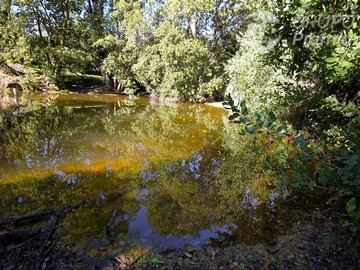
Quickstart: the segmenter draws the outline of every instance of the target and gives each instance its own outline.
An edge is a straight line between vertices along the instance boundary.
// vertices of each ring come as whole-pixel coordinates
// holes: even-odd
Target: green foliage
[[[221,96],[222,82],[221,78],[216,76],[216,64],[211,61],[211,53],[201,41],[190,37],[186,37],[185,33],[177,29],[166,23],[159,26],[154,34],[155,44],[146,47],[144,51],[141,53],[137,63],[132,67],[138,79],[153,95],[161,97],[165,99],[174,100],[184,99],[192,101],[198,101],[209,100],[216,96]]]
[[[153,269],[157,269],[161,267],[166,267],[166,264],[170,263],[166,261],[169,260],[165,257],[157,253],[151,253],[149,256],[140,258],[138,262],[136,264],[137,267],[150,267]]]
[[[118,89],[118,92],[123,92],[127,94],[133,94],[137,90],[137,86],[134,72],[132,71],[132,67],[136,62],[139,52],[139,48],[132,47],[131,44],[125,42],[119,39],[112,35],[108,35],[103,39],[97,41],[94,46],[109,52],[107,56],[104,60],[101,68],[103,73],[110,75]]]
[[[89,27],[89,19],[101,15],[92,13],[84,13],[84,2],[75,0],[63,1],[43,0],[39,1],[25,0],[12,2],[11,12],[0,31],[0,54],[3,59],[28,65],[35,65],[41,68],[44,72],[51,76],[57,81],[62,81],[62,74],[65,69],[71,70],[75,72],[95,72],[98,68],[98,64],[100,51],[92,49],[92,44],[102,36],[102,26],[103,20],[98,21],[98,25]],[[95,1],[98,3],[103,3],[106,1]],[[89,4],[93,1],[88,1]]]
[[[118,86],[119,91],[134,92],[138,87],[143,87],[153,96],[168,100],[179,100],[202,101],[218,99],[223,96],[225,80],[224,64],[235,52],[238,45],[236,41],[236,32],[240,27],[240,18],[237,13],[246,13],[245,6],[234,1],[165,1],[116,1],[112,17],[119,21],[116,34],[100,42],[109,52],[104,62],[103,71],[111,76]]]
[[[278,62],[287,67],[289,72],[296,72],[301,76],[307,76],[314,72],[321,79],[329,82],[336,81],[342,82],[344,86],[352,84],[359,75],[356,69],[351,69],[356,66],[358,61],[357,54],[358,42],[357,33],[358,17],[357,15],[359,6],[357,2],[351,0],[345,3],[326,1],[278,1],[269,9],[278,20],[273,26],[276,30],[268,33],[270,36],[280,38],[280,41],[274,49],[271,59]]]
[[[352,238],[349,240],[350,242],[354,241],[355,243],[355,251],[358,247],[359,241],[360,241],[359,237],[360,225],[360,213],[359,204],[358,202],[355,198],[351,198],[346,204],[346,209],[351,221],[345,219],[341,221],[342,226],[346,227],[350,227],[353,234]]]
[[[33,74],[27,74],[23,77],[19,77],[19,82],[21,86],[25,89],[32,90],[36,90],[38,86],[39,82],[39,78],[37,77]]]
[[[254,144],[252,147],[255,152],[264,151],[263,148],[268,148],[270,149],[267,161],[270,166],[278,169],[280,176],[278,184],[280,188],[293,188],[297,189],[302,188],[311,189],[318,188],[323,189],[333,195],[329,202],[342,197],[349,198],[346,207],[351,222],[344,221],[343,224],[351,226],[352,230],[354,234],[353,238],[358,242],[360,225],[359,221],[360,213],[357,203],[360,192],[360,145],[358,139],[360,136],[360,108],[352,102],[340,104],[335,97],[327,98],[326,101],[335,114],[339,114],[337,118],[343,116],[342,121],[347,121],[342,123],[341,136],[337,137],[337,144],[333,145],[329,145],[325,139],[323,142],[326,147],[321,146],[321,142],[315,143],[304,136],[304,134],[295,135],[290,135],[289,130],[286,126],[282,126],[276,122],[275,114],[271,111],[257,112],[253,114],[249,114],[248,109],[244,101],[237,106],[229,96],[225,106],[233,112],[229,119],[242,125],[242,132],[243,136],[247,134],[254,134]],[[255,134],[261,134],[266,135],[262,142],[260,136]]]
[[[10,6],[4,4],[5,13],[1,20],[5,27],[1,29],[0,54],[2,59],[39,67],[57,82],[63,83],[64,72],[87,73],[102,72],[110,88],[116,88],[118,93],[132,94],[139,90],[146,90],[154,96],[169,100],[179,100],[202,101],[219,99],[223,97],[227,76],[223,69],[227,60],[234,55],[239,46],[237,39],[243,26],[243,16],[251,12],[256,4],[243,1],[154,1],[126,1],[122,0],[112,1],[101,0],[96,1],[69,0],[65,1],[43,0],[39,1],[24,0],[7,2]]]
[[[296,81],[282,85],[285,95],[283,105],[296,108],[288,116],[288,120],[298,128],[310,129],[314,133],[321,133],[324,128],[328,128],[328,112],[323,110],[323,100],[330,95],[335,95],[340,101],[353,101],[358,94],[359,84],[359,51],[358,12],[359,4],[354,1],[343,2],[319,1],[302,1],[275,1],[269,10],[277,20],[269,26],[265,34],[269,40],[277,39],[278,43],[266,56],[266,62],[272,62],[277,69],[282,70]]]
[[[281,69],[277,69],[271,64],[267,62],[263,59],[271,48],[263,44],[264,33],[266,25],[259,15],[254,18],[255,21],[250,21],[250,17],[246,20],[251,22],[240,41],[240,47],[235,56],[230,59],[226,68],[230,79],[226,93],[231,95],[236,101],[246,100],[248,104],[249,108],[252,112],[265,108],[272,109],[278,108],[281,101],[285,94],[279,84],[286,80]]]

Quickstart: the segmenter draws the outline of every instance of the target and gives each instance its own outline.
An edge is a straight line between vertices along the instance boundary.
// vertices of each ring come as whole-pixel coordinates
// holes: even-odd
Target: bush
[[[324,101],[333,112],[333,119],[342,119],[342,124],[338,136],[330,138],[336,140],[337,144],[329,144],[326,138],[319,141],[308,139],[302,134],[292,135],[286,126],[281,126],[272,111],[257,112],[251,115],[244,101],[237,106],[230,97],[225,104],[233,113],[229,119],[240,124],[242,128],[242,134],[248,135],[253,134],[254,138],[253,151],[257,152],[261,151],[266,153],[265,148],[268,152],[267,163],[274,169],[278,169],[279,175],[278,188],[299,189],[305,189],[312,190],[316,188],[327,193],[332,196],[328,203],[343,198],[347,199],[346,207],[347,217],[341,224],[351,227],[353,234],[351,241],[358,243],[360,236],[360,207],[359,203],[360,185],[360,144],[358,139],[360,135],[360,108],[353,103],[340,103],[334,96]],[[266,135],[262,138],[260,134]]]
[[[236,54],[229,62],[226,68],[230,78],[226,93],[231,95],[234,100],[238,102],[246,99],[249,109],[253,112],[266,108],[271,109],[283,109],[287,107],[280,107],[285,94],[279,83],[289,80],[282,74],[281,69],[277,69],[271,64],[265,62],[264,56],[268,53],[271,48],[271,44],[263,45],[266,23],[260,19],[250,24],[242,38],[240,44],[240,49]]]
[[[200,101],[211,100],[218,96],[223,88],[223,82],[217,73],[216,69],[217,63],[212,62],[212,55],[206,46],[200,40],[189,37],[180,30],[164,22],[155,32],[154,35],[155,40],[154,44],[147,46],[140,56],[136,64],[133,66],[133,70],[136,75],[138,81],[144,85],[149,92],[156,96],[170,100],[179,100],[183,99],[193,101]]]

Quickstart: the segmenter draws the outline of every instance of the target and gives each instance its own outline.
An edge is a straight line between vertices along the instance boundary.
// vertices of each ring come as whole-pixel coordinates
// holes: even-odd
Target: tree
[[[358,24],[360,23],[358,14],[360,6],[357,1],[338,2],[328,1],[297,1],[288,2],[276,1],[274,5],[270,10],[277,19],[277,23],[273,25],[273,31],[268,31],[267,34],[270,38],[276,38],[280,40],[269,55],[269,60],[277,64],[277,66],[285,66],[288,70],[290,75],[297,74],[298,78],[312,81],[327,88],[327,94],[337,93],[346,91],[348,100],[353,98],[356,94],[359,84],[360,71],[359,67],[360,55],[360,49]]]
[[[155,96],[167,99],[174,100],[184,99],[192,101],[203,101],[208,99],[212,99],[217,96],[221,96],[221,91],[223,87],[223,83],[216,70],[217,63],[212,61],[212,55],[208,48],[199,40],[192,37],[187,37],[185,33],[167,23],[163,23],[154,33],[154,44],[147,46],[140,56],[133,69],[139,81]]]
[[[217,0],[207,1],[203,0],[195,1],[160,1],[156,0],[148,1],[129,1],[119,0],[114,3],[113,21],[117,21],[116,32],[98,43],[108,50],[108,55],[104,61],[103,70],[117,82],[119,91],[133,91],[140,87],[145,87],[148,92],[154,95],[175,100],[184,99],[195,101],[201,101],[219,98],[223,95],[225,74],[224,69],[225,62],[236,52],[238,44],[236,40],[240,34],[242,16],[248,12],[244,4],[233,0],[223,1]]]
[[[105,24],[104,10],[106,5],[108,5],[108,1],[88,1],[88,13],[84,11],[84,0],[68,0],[64,1],[44,0],[39,1],[29,0],[22,0],[14,2],[8,1],[4,4],[5,9],[11,11],[11,18],[4,22],[5,26],[2,30],[2,35],[7,41],[6,48],[2,50],[3,57],[18,62],[40,66],[47,73],[52,76],[58,81],[62,81],[62,75],[64,70],[68,70],[76,72],[95,72],[100,69],[103,56],[103,52],[94,50],[92,46],[95,41],[103,37],[106,29]],[[16,53],[12,53],[15,49],[21,52],[20,54]],[[9,8],[11,4],[15,5],[13,9]],[[16,27],[16,31],[11,30]]]

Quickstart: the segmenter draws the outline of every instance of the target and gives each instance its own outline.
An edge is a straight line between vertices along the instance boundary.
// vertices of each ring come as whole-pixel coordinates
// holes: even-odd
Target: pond
[[[75,208],[62,219],[60,231],[64,242],[73,245],[78,254],[89,265],[101,263],[118,254],[141,248],[180,248],[187,244],[200,248],[204,245],[220,246],[236,243],[256,244],[274,239],[286,226],[282,220],[288,215],[287,210],[275,210],[271,207],[275,199],[282,196],[281,192],[270,190],[269,184],[275,176],[264,164],[264,158],[248,149],[249,142],[242,140],[227,124],[227,111],[204,104],[164,104],[152,103],[148,98],[131,99],[115,95],[75,94],[61,94],[56,97],[49,106],[27,113],[20,122],[14,123],[11,130],[2,134],[0,156],[0,218],[48,209],[56,209],[67,205]]]

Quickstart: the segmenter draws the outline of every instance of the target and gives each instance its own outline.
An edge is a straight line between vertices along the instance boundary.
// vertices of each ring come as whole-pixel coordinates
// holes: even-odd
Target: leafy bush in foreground
[[[271,149],[266,161],[270,166],[279,170],[280,176],[278,183],[279,187],[284,188],[298,189],[303,188],[312,190],[317,189],[325,191],[333,196],[328,202],[342,198],[347,199],[346,208],[348,219],[341,222],[345,226],[350,226],[354,236],[350,240],[357,245],[359,241],[360,222],[360,143],[358,139],[360,135],[360,108],[353,103],[339,103],[335,97],[328,98],[325,101],[337,117],[342,118],[343,123],[338,140],[338,144],[333,145],[326,143],[326,137],[321,141],[315,141],[305,137],[304,134],[292,135],[287,126],[281,126],[273,112],[267,111],[250,114],[245,102],[237,104],[229,97],[224,105],[233,112],[229,119],[242,125],[242,134],[254,134],[256,140],[260,140],[260,147]],[[252,150],[259,151],[259,141],[256,141],[256,147]],[[256,134],[265,134],[266,136],[260,136]]]

